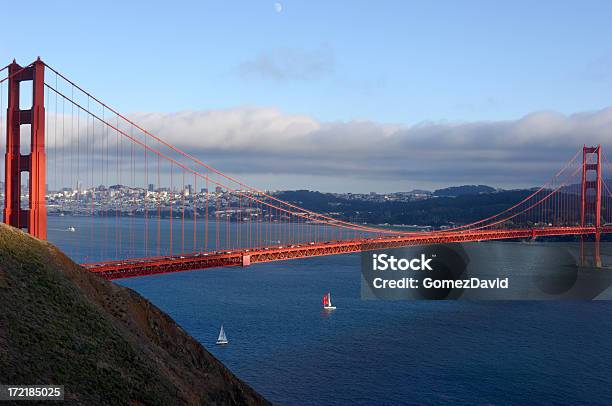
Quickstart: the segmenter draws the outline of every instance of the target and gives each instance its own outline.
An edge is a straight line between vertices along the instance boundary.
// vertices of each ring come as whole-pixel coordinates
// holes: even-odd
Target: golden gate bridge
[[[258,189],[222,172],[152,133],[93,95],[39,58],[29,65],[21,66],[14,61],[0,70],[0,114],[4,114],[6,102],[6,131],[4,223],[29,231],[36,238],[47,239],[47,211],[60,216],[78,206],[78,215],[88,217],[92,223],[87,239],[100,250],[93,260],[81,265],[105,278],[113,279],[215,267],[244,266],[257,263],[418,245],[559,236],[592,236],[595,241],[594,264],[601,265],[599,242],[602,234],[612,232],[612,194],[607,179],[612,179],[612,169],[600,146],[583,146],[544,184],[510,207],[480,220],[440,230],[414,232],[350,222],[312,211],[278,198],[272,193]],[[51,205],[49,188],[61,199]]]

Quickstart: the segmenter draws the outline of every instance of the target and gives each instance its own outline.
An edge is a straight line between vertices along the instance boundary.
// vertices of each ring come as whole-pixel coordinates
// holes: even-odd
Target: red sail
[[[325,295],[324,294],[322,302],[324,306],[328,305],[328,297],[329,296]]]

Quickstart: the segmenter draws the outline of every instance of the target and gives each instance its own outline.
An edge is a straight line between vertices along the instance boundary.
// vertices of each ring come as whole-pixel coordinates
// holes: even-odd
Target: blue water
[[[281,405],[323,405],[456,404],[479,405],[534,404],[612,404],[612,302],[477,302],[455,301],[440,302],[368,301],[360,300],[360,267],[358,254],[254,265],[247,268],[215,269],[128,279],[117,282],[139,292],[165,311],[237,375],[274,403]],[[522,244],[482,243],[485,250],[496,244],[496,252],[507,250],[508,254],[491,257],[491,266],[521,269],[521,250],[538,248]],[[71,233],[60,232],[60,226],[49,237],[60,246],[80,240]],[[330,314],[321,311],[321,295],[330,290],[338,310]],[[230,342],[225,348],[213,345],[223,322]]]

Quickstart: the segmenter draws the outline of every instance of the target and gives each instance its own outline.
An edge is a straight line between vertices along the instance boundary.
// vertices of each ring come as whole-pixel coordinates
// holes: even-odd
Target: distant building
[[[148,190],[149,192],[153,192],[155,187],[153,183],[149,183],[151,184],[148,184]]]

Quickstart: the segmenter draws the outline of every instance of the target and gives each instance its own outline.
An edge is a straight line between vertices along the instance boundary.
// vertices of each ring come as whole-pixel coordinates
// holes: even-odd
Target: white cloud
[[[425,122],[410,126],[361,120],[332,122],[322,122],[308,115],[287,114],[273,108],[255,107],[242,107],[233,109],[204,111],[185,111],[174,113],[139,113],[130,115],[138,123],[160,137],[224,172],[233,174],[250,184],[255,178],[258,187],[367,191],[406,190],[415,187],[434,187],[468,183],[489,184],[502,187],[535,186],[548,179],[584,144],[605,144],[612,140],[612,108],[591,112],[566,115],[548,112],[533,113],[515,121],[492,121],[453,123],[445,122]],[[96,137],[98,146],[103,147],[103,137]]]
[[[253,78],[273,80],[277,81],[308,80],[317,79],[329,74],[333,71],[335,63],[333,54],[329,49],[305,50],[284,48],[263,52],[254,58],[243,62],[238,68],[239,73],[246,78]]]

